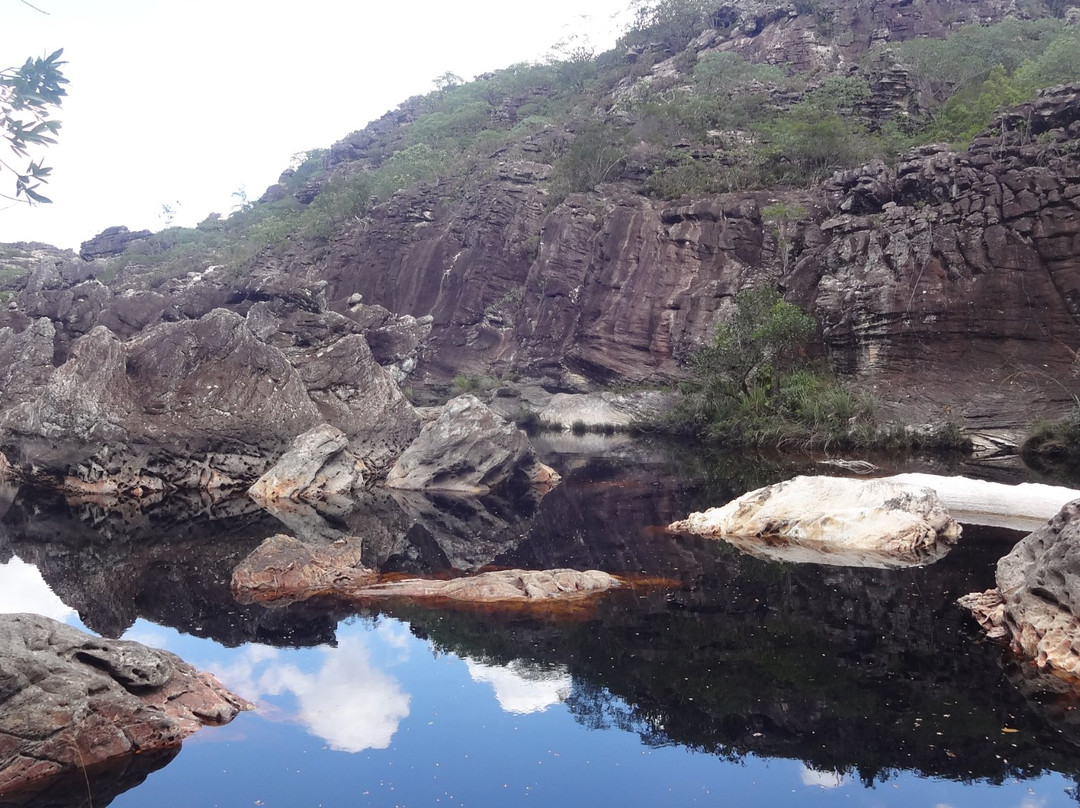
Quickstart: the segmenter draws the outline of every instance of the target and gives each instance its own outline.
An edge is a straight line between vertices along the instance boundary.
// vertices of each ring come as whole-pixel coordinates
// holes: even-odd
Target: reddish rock
[[[577,601],[590,598],[622,584],[619,578],[599,571],[553,570],[505,570],[485,572],[448,580],[413,578],[380,581],[378,574],[363,567],[360,561],[360,539],[341,539],[331,545],[309,545],[287,536],[277,535],[266,540],[234,569],[231,588],[240,603],[265,602],[290,603],[318,596],[351,603],[383,600],[440,601],[475,604],[539,604],[555,601]]]
[[[199,672],[169,652],[153,650],[134,642],[101,639],[37,614],[0,615],[0,795],[24,794],[48,788],[52,780],[77,771],[91,772],[140,754],[149,756],[177,749],[183,739],[203,726],[228,723],[241,711],[254,707],[225,690],[211,675]]]

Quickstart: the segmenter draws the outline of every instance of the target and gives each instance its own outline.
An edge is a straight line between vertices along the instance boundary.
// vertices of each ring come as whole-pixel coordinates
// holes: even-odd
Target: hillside
[[[685,376],[685,360],[731,311],[737,291],[771,283],[818,321],[815,348],[850,384],[875,392],[889,417],[922,422],[958,417],[971,429],[1025,429],[1038,414],[1058,415],[1080,391],[1075,369],[1079,306],[1080,88],[1058,86],[1080,79],[1080,10],[1069,3],[1034,0],[909,0],[818,2],[664,0],[640,7],[638,20],[613,51],[597,55],[572,43],[551,64],[514,66],[461,84],[454,77],[289,169],[255,202],[229,215],[151,235],[113,232],[84,245],[83,259],[55,254],[27,274],[4,271],[9,341],[43,316],[56,328],[52,363],[63,363],[75,341],[99,324],[125,340],[160,322],[195,319],[220,306],[246,316],[259,302],[319,298],[366,336],[379,363],[416,396],[447,389],[451,379],[528,379],[556,392],[668,384]]]

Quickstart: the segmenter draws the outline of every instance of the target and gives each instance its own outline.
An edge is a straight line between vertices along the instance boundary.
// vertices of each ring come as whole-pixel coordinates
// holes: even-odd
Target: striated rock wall
[[[670,381],[682,375],[681,360],[710,335],[740,289],[759,283],[777,283],[821,322],[820,347],[837,369],[875,391],[905,420],[959,415],[977,428],[1026,426],[1037,413],[1054,414],[1079,390],[1073,351],[1079,342],[1080,256],[1080,88],[1056,88],[1002,118],[999,126],[961,153],[936,145],[913,151],[892,168],[878,161],[836,175],[817,189],[723,195],[666,202],[642,197],[633,183],[617,183],[568,197],[543,216],[548,183],[539,163],[507,163],[474,193],[450,199],[444,187],[405,191],[377,209],[368,223],[340,235],[318,263],[293,257],[291,271],[325,281],[332,307],[353,293],[402,314],[433,317],[431,336],[420,368],[429,378],[446,379],[456,374],[518,372],[542,380],[550,389],[575,390],[590,383]],[[801,212],[784,221],[768,214],[777,204]]]

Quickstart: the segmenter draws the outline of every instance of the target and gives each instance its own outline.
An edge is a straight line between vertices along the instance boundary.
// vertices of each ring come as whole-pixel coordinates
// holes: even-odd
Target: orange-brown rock
[[[447,580],[416,578],[379,579],[378,574],[361,566],[360,540],[344,539],[329,545],[310,545],[280,534],[268,539],[235,568],[232,579],[233,592],[240,602],[293,602],[319,596],[351,602],[394,600],[480,604],[534,604],[558,601],[576,601],[589,598],[621,585],[620,579],[604,572],[563,569],[545,570],[506,570],[490,571]]]

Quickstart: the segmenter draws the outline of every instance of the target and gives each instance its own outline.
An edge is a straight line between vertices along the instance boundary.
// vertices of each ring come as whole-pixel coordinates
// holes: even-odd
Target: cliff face
[[[939,417],[947,408],[979,427],[1015,426],[1041,411],[1051,412],[1078,390],[1073,349],[1080,338],[1080,201],[1080,88],[1056,88],[1003,118],[1001,126],[959,153],[942,146],[922,147],[891,168],[878,160],[805,191],[738,193],[666,202],[644,197],[626,180],[571,196],[544,216],[547,166],[522,161],[502,163],[495,177],[467,195],[448,198],[444,186],[403,192],[377,209],[366,226],[339,236],[318,262],[289,268],[329,282],[329,299],[339,301],[356,292],[397,312],[435,318],[423,370],[444,379],[459,372],[497,374],[512,370],[567,388],[589,381],[665,382],[681,376],[680,361],[707,337],[736,292],[752,282],[777,281],[821,322],[821,347],[837,368],[876,390],[906,417]],[[777,206],[802,212],[789,219],[765,215]]]
[[[860,385],[875,390],[899,418],[938,420],[951,413],[980,428],[1025,426],[1038,414],[1055,415],[1080,391],[1074,362],[1080,312],[1080,87],[1063,87],[1011,112],[964,152],[933,145],[911,151],[893,166],[876,160],[808,188],[690,195],[669,202],[645,194],[646,144],[630,145],[603,183],[586,192],[566,194],[558,158],[585,130],[559,120],[478,159],[470,171],[398,191],[360,216],[347,217],[326,240],[295,238],[259,255],[247,277],[212,269],[156,284],[104,280],[100,262],[57,257],[32,274],[1,313],[0,354],[32,358],[3,385],[11,403],[23,402],[51,373],[44,318],[53,323],[52,365],[64,363],[76,339],[103,325],[125,340],[161,322],[201,318],[218,306],[238,312],[270,343],[301,359],[310,337],[290,338],[288,320],[259,314],[268,305],[301,313],[330,307],[318,316],[364,338],[397,382],[412,372],[411,385],[448,381],[456,375],[529,376],[556,390],[578,390],[608,383],[665,383],[682,377],[685,357],[710,336],[742,288],[771,282],[816,316],[821,326],[816,351]],[[735,52],[751,63],[781,65],[817,78],[860,75],[874,91],[856,113],[869,123],[919,110],[922,100],[906,71],[879,48],[873,70],[860,61],[870,48],[917,37],[942,37],[963,25],[1047,12],[1040,2],[915,0],[827,3],[723,2],[684,52],[651,42],[614,57],[630,66],[613,75],[596,118],[632,117],[622,103],[637,88],[690,81],[685,64],[713,52]],[[413,100],[328,150],[321,175],[292,193],[302,206],[314,203],[332,178],[363,175],[408,142],[408,131],[423,115],[423,99]],[[491,117],[517,120],[544,95],[534,87],[521,97],[489,100]],[[672,146],[679,159],[699,159],[700,147],[679,141]],[[792,104],[782,93],[772,88],[768,104]],[[265,204],[286,196],[286,175]]]

